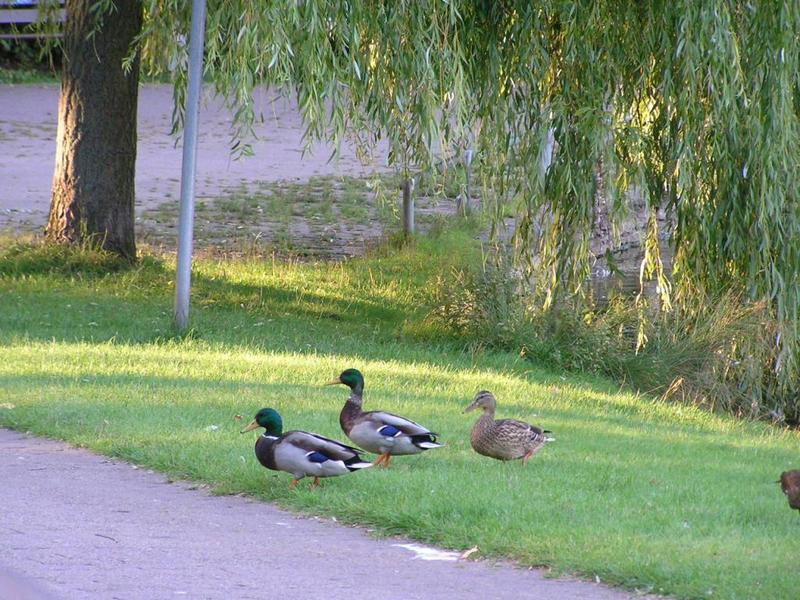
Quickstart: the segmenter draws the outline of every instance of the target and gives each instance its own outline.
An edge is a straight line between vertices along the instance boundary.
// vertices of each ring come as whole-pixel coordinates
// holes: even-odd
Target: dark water
[[[594,299],[601,305],[606,304],[610,298],[616,295],[633,296],[640,292],[640,274],[641,264],[644,256],[642,248],[637,247],[614,253],[613,258],[616,267],[612,270],[604,258],[599,258],[592,271],[590,278],[590,286]],[[665,271],[668,275],[672,265],[673,254],[670,248],[665,245],[660,249]],[[651,298],[657,298],[659,294],[658,284],[655,280],[645,282],[644,289],[644,294]]]

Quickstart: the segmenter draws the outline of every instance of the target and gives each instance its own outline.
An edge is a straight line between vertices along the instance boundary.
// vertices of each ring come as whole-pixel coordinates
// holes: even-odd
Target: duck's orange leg
[[[533,451],[531,451],[527,453],[522,457],[522,462],[523,466],[527,466],[528,461],[531,457],[533,455]]]
[[[318,487],[320,484],[320,477],[315,477],[312,483],[312,487]]]
[[[388,463],[388,460],[390,456],[388,453],[383,453],[379,455],[379,457],[374,461],[373,466],[378,466],[383,464],[385,467]]]
[[[386,458],[383,464],[384,467],[388,469],[389,465],[392,455],[387,453],[386,456]]]
[[[292,480],[290,484],[289,489],[295,489],[299,480],[297,479],[292,479]]]

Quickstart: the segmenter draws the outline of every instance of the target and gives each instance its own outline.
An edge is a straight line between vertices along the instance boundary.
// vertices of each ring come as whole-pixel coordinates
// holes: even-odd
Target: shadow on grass
[[[370,300],[354,298],[338,298],[312,291],[292,291],[272,285],[255,285],[199,275],[194,275],[194,293],[197,304],[211,303],[215,306],[230,309],[247,307],[248,315],[262,311],[269,314],[285,314],[316,318],[325,318],[340,321],[367,322],[379,325],[400,323],[403,315],[403,306],[380,299]]]
[[[132,266],[99,250],[29,243],[15,243],[0,249],[0,296],[4,305],[0,315],[0,345],[21,341],[107,343],[138,345],[157,345],[197,341],[245,350],[311,353],[322,355],[348,355],[371,360],[405,361],[443,366],[459,364],[466,369],[478,365],[497,372],[508,371],[522,377],[533,365],[510,354],[487,352],[476,354],[465,353],[463,339],[420,340],[403,334],[404,324],[422,314],[425,308],[357,289],[347,298],[347,287],[293,290],[271,284],[255,284],[233,280],[231,276],[196,273],[193,278],[193,315],[190,334],[177,334],[172,323],[172,296],[174,269],[163,261],[149,256]],[[599,380],[578,377],[589,392],[610,393],[612,386]],[[390,282],[392,266],[382,275]],[[351,277],[365,276],[363,271],[353,271]],[[570,383],[575,386],[576,378],[571,375]],[[551,378],[542,371],[542,379]]]
[[[26,293],[26,287],[34,280],[52,284],[45,287],[58,287],[57,296],[50,299],[39,293],[43,304],[49,302],[55,310],[60,305],[80,303],[86,293],[75,285],[92,286],[93,302],[86,304],[87,312],[101,301],[117,303],[124,299],[133,302],[161,300],[165,303],[173,301],[166,292],[173,287],[174,270],[153,257],[146,257],[137,263],[131,264],[99,249],[88,247],[76,249],[64,246],[19,242],[6,247],[0,254],[0,287],[5,279],[21,295]],[[398,324],[402,319],[404,306],[377,297],[373,300],[353,297],[338,298],[329,294],[303,290],[295,291],[272,285],[257,285],[231,281],[225,277],[211,277],[194,272],[192,293],[194,308],[211,307],[226,309],[244,309],[243,314],[256,317],[270,315],[306,317],[377,324]],[[41,339],[52,339],[51,331],[14,330],[13,323],[9,332]],[[139,334],[131,338],[121,337],[126,341],[144,341]],[[160,330],[152,339],[165,336]]]
[[[142,267],[159,268],[155,261],[146,260],[146,264],[139,265],[123,259],[112,253],[102,250],[99,245],[88,242],[76,248],[60,244],[46,244],[40,241],[31,241],[19,240],[3,246],[0,252],[0,275],[15,278],[47,275],[52,276],[77,276],[81,278],[92,278]]]

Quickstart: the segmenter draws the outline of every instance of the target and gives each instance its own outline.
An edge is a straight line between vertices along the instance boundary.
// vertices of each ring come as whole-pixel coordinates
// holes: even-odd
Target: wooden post
[[[468,147],[465,152],[463,162],[465,173],[465,197],[462,205],[459,206],[459,212],[463,215],[469,214],[471,209],[471,165],[473,157],[473,151],[471,147]]]

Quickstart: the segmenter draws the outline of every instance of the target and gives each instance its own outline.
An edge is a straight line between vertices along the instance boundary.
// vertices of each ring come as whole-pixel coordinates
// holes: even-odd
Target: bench
[[[45,15],[41,15],[36,1],[0,1],[0,39],[18,40],[23,39],[39,39],[47,37],[60,36],[60,33],[49,33],[24,30],[30,25],[40,22]],[[48,14],[48,18],[53,19],[58,23],[63,23],[65,19],[65,10],[62,2],[58,2],[62,7]]]

